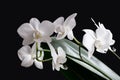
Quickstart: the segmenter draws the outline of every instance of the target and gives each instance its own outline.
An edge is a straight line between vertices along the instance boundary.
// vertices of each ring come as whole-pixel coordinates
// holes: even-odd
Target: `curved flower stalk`
[[[23,41],[23,45],[27,45],[31,44],[35,41],[36,42],[51,42],[51,40],[50,36],[54,33],[54,28],[55,30],[54,24],[49,21],[45,20],[44,21],[40,23],[38,19],[37,18],[33,18],[29,20],[31,21],[29,23],[25,23],[20,26],[17,31],[20,36],[24,39]]]
[[[65,38],[67,36],[69,40],[73,40],[74,36],[73,33],[73,29],[76,25],[75,17],[77,16],[77,13],[75,13],[71,15],[64,21],[64,17],[60,17],[54,21],[55,27],[56,27],[55,32],[58,33],[58,34],[56,39],[59,40]]]
[[[96,51],[100,52],[101,53],[105,53],[109,50],[107,49],[111,50],[111,47],[109,47],[115,43],[115,40],[111,39],[113,38],[113,36],[110,30],[106,29],[103,24],[102,25],[99,21],[99,25],[95,24],[97,28],[95,32],[93,30],[89,29],[84,29],[82,30],[86,33],[83,37],[83,44],[88,50],[88,54],[89,58],[92,57],[92,56],[94,52],[94,48],[96,47]]]
[[[43,63],[38,61],[37,59],[36,61],[36,52],[38,54],[40,54],[40,52],[37,52],[36,49],[36,42],[32,47],[32,48],[29,46],[24,46],[20,49],[18,51],[18,56],[21,61],[22,61],[21,66],[25,67],[29,67],[33,65],[33,62],[38,69],[43,69]],[[37,55],[39,56],[39,60],[43,60],[44,54],[43,50],[42,52],[41,55]],[[39,47],[40,50],[42,50],[42,49],[43,48]],[[39,46],[40,46],[40,45],[39,44]]]
[[[54,47],[49,43],[48,43],[51,53],[52,58],[53,56],[52,66],[53,70],[57,69],[55,70],[60,71],[60,67],[61,68],[66,70],[67,68],[62,65],[67,61],[66,55],[64,50],[60,47],[57,48],[57,51],[55,51]]]

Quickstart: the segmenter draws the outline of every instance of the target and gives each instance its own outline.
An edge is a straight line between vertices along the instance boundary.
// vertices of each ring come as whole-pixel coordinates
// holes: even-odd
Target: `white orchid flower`
[[[67,60],[66,55],[64,50],[60,47],[57,48],[57,54],[53,46],[49,43],[48,44],[49,46],[51,51],[51,55],[53,59],[52,64],[52,66],[53,70],[57,69],[55,70],[60,71],[60,67],[61,68],[66,70],[68,68],[63,66],[63,65]]]
[[[96,46],[96,51],[100,52],[101,53],[106,53],[108,50],[109,48],[111,51],[111,47],[109,47],[115,43],[115,40],[111,39],[113,38],[113,36],[110,30],[106,29],[102,23],[101,25],[100,21],[98,26],[94,21],[93,21],[97,28],[95,32],[89,29],[84,29],[83,31],[86,33],[83,37],[83,45],[88,49],[88,53],[89,59],[93,54]]]
[[[41,42],[51,42],[50,34],[51,35],[52,35],[54,31],[54,27],[55,28],[53,24],[54,23],[50,23],[52,22],[46,20],[40,23],[38,19],[36,18],[32,18],[30,21],[30,23],[25,23],[20,26],[17,31],[20,36],[24,39],[23,41],[23,45],[27,45],[33,43],[34,41]]]
[[[64,21],[64,17],[60,17],[54,21],[55,26],[56,28],[55,32],[58,33],[57,38],[59,40],[65,38],[67,35],[68,39],[73,40],[74,36],[73,33],[72,29],[73,31],[73,29],[76,25],[75,16],[76,18],[77,13],[75,13],[71,15]]]
[[[22,61],[21,66],[25,67],[29,67],[33,65],[33,62],[38,69],[43,69],[43,63],[36,60],[36,44],[35,42],[33,46],[32,45],[32,50],[30,46],[24,46],[20,49],[18,51],[18,56],[21,61]],[[40,55],[40,51],[37,52],[38,53],[39,59],[39,60],[43,60],[44,54],[43,50],[41,54]],[[42,48],[38,47],[38,49],[42,50]],[[40,45],[39,43],[38,45]]]

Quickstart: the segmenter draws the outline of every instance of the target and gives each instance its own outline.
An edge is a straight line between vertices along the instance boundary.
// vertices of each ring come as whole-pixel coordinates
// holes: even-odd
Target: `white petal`
[[[94,48],[95,38],[94,40],[95,36],[95,35],[93,31],[88,29],[86,29],[82,31],[85,31],[86,33],[83,37],[83,44],[88,50],[88,55],[89,59],[93,54],[94,52]]]
[[[58,64],[62,64],[66,62],[67,60],[65,52],[61,47],[58,47],[58,55],[57,62]]]
[[[22,43],[22,45],[28,45],[33,43],[34,42],[33,38],[29,38],[31,39],[28,38],[26,39],[24,39]]]
[[[61,32],[61,29],[60,29],[63,25],[64,21],[64,17],[60,17],[54,21],[55,29],[55,33]]]
[[[61,32],[59,32],[56,38],[58,40],[65,38],[67,34],[67,30],[66,32],[65,28],[61,27]]]
[[[30,24],[35,28],[33,29],[38,30],[39,29],[40,21],[36,18],[31,18],[30,20]]]
[[[57,54],[53,46],[49,43],[48,42],[49,49],[50,47],[51,55],[52,57],[55,64],[56,64],[57,56]]]
[[[67,58],[63,56],[58,56],[57,61],[55,61],[59,64],[64,64],[67,60]]]
[[[59,71],[60,71],[60,67],[56,67],[56,70]]]
[[[107,30],[106,35],[107,39],[106,39],[109,43],[109,45],[113,45],[115,42],[116,41],[112,39],[113,37],[112,32],[111,31],[107,29],[106,32]]]
[[[100,23],[98,23],[100,28],[105,29],[106,29],[103,24],[99,22]]]
[[[55,69],[55,65],[53,60],[52,62],[52,66],[53,72]]]
[[[24,39],[26,40],[23,41],[23,45],[27,45],[32,43],[33,41],[33,36],[34,30],[32,26],[33,25],[28,24],[30,23],[27,23],[23,24],[19,27],[17,31],[20,36]]]
[[[55,70],[60,71],[60,64],[55,63],[57,64],[53,63],[54,69],[57,69]]]
[[[32,25],[28,23],[25,23],[23,24],[19,27],[17,31],[20,36],[25,39],[30,38],[28,39],[33,38],[34,29],[33,29]]]
[[[68,68],[67,66],[63,67],[65,66],[61,65],[61,68],[65,70],[69,69]]]
[[[33,64],[33,60],[31,56],[31,55],[27,56],[23,59],[23,60],[21,64],[21,66],[25,67],[29,67]]]
[[[58,40],[60,40],[66,37],[67,34],[63,33],[65,34],[58,34],[56,38]]]
[[[28,46],[24,46],[18,50],[18,56],[20,59],[21,60],[25,59],[25,58],[31,54],[31,48]]]
[[[31,53],[33,57],[36,56],[36,47],[37,47],[35,42],[32,46],[32,48]],[[39,45],[38,44],[38,46],[39,46]]]
[[[115,40],[111,40],[109,44],[112,45],[115,43]]]
[[[43,63],[36,60],[34,62],[36,67],[39,69],[43,69]]]
[[[43,36],[42,38],[36,39],[34,40],[37,42],[51,42],[52,40],[50,36]]]
[[[67,36],[69,40],[73,40],[74,37],[73,32],[72,30],[68,32]]]
[[[40,25],[39,30],[43,37],[44,36],[48,36],[52,35],[55,30],[55,28],[54,24],[49,21],[45,20],[47,21],[43,21]]]
[[[101,48],[96,48],[96,51],[102,53],[106,53],[108,51],[109,47],[104,47],[104,46]]]
[[[94,31],[90,29],[83,29],[83,31],[87,34],[88,34],[94,39],[96,39],[96,36]]]
[[[100,52],[101,53],[106,53],[110,46],[108,43],[103,43],[102,41],[96,40],[95,43],[96,51]]]
[[[73,29],[76,25],[75,17],[77,16],[77,13],[75,13],[71,15],[65,20],[64,25],[65,26],[70,27],[68,28]]]
[[[64,17],[60,17],[58,18],[54,21],[55,26],[56,25],[63,25],[64,21]]]
[[[58,56],[61,56],[66,57],[65,51],[60,47],[58,47],[57,51],[58,49]]]
[[[97,40],[100,40],[105,39],[106,35],[106,29],[102,28],[98,28],[97,30],[96,28],[96,34]]]
[[[102,53],[106,53],[110,46],[111,45],[112,45],[116,42],[112,39],[113,37],[113,36],[110,30],[106,29],[105,28],[102,24],[102,26],[96,30],[97,41],[98,39],[100,42],[99,46],[100,44],[100,48],[98,45],[98,48],[96,44],[97,50],[97,51]]]

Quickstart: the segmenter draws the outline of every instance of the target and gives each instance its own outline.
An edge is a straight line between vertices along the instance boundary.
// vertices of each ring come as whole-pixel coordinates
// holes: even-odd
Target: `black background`
[[[44,63],[44,69],[42,70],[37,69],[34,65],[32,67],[26,68],[20,66],[21,61],[19,59],[17,55],[17,50],[22,47],[22,39],[17,33],[17,28],[22,24],[26,22],[29,22],[30,18],[35,17],[39,19],[40,21],[45,20],[49,20],[53,22],[55,19],[61,16],[65,17],[65,18],[72,14],[73,13],[78,13],[77,17],[76,15],[76,20],[77,24],[73,31],[76,38],[80,41],[82,41],[82,37],[84,33],[82,30],[83,29],[88,28],[86,29],[91,29],[95,30],[96,28],[90,18],[92,17],[96,22],[100,22],[104,24],[107,29],[110,29],[113,34],[113,38],[117,41],[116,42],[114,46],[117,50],[116,54],[117,53],[120,57],[120,41],[119,20],[120,19],[119,12],[118,4],[104,4],[105,7],[103,7],[103,4],[104,3],[98,4],[89,4],[89,2],[85,3],[81,3],[73,1],[72,4],[69,0],[69,2],[59,1],[55,3],[50,2],[46,1],[47,2],[41,2],[37,4],[35,3],[31,4],[22,2],[23,3],[17,2],[18,3],[14,5],[12,12],[12,15],[9,15],[11,20],[11,17],[13,21],[9,20],[12,24],[12,26],[15,30],[15,46],[14,58],[13,56],[12,60],[15,61],[15,69],[14,67],[15,73],[15,79],[18,80],[27,80],[25,79],[35,80],[39,79],[40,80],[65,80],[64,76],[59,72],[55,71],[52,71],[52,67],[50,63]],[[101,54],[97,52],[95,52],[94,55],[102,61],[112,69],[118,74],[120,75],[120,62],[111,52],[107,52],[107,54]],[[113,5],[115,5],[113,8]],[[88,76],[90,75],[85,75]],[[13,18],[12,16],[13,14]]]

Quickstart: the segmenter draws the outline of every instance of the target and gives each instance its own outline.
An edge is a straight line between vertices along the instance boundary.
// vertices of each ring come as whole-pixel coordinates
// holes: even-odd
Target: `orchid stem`
[[[47,52],[51,52],[51,51],[47,49],[43,49],[43,51]]]
[[[79,46],[79,55],[82,60],[81,51],[81,47],[82,47],[87,50],[86,47],[83,46],[81,42],[79,42],[74,36],[74,40]]]
[[[68,59],[69,58],[73,58],[80,61],[85,63],[98,71],[105,76],[110,80],[113,80],[111,78],[101,71],[94,66],[87,62],[82,59],[77,58],[67,54]]]
[[[44,50],[37,50],[39,51],[50,52],[51,52],[51,51],[47,49],[42,49]]]
[[[81,46],[81,44],[74,36],[74,40],[79,46],[79,55],[82,60],[81,52],[81,48],[80,50]]]
[[[74,40],[77,44],[81,45],[81,44],[74,36]]]
[[[43,60],[39,60],[37,57],[36,60],[40,62],[45,62],[53,60],[52,59],[52,58],[47,59]]]
[[[74,37],[74,41],[80,46],[84,48],[86,50],[88,49],[80,42]]]
[[[38,56],[38,51],[40,51],[40,55],[42,50],[39,50],[38,47],[39,46],[37,41],[36,46],[36,60],[40,62],[44,62],[51,61],[53,59],[51,58],[43,60],[40,60],[39,57],[41,56]],[[50,52],[50,50],[46,49],[45,49],[42,51]]]
[[[120,58],[114,51],[110,50],[116,57],[120,60]]]

